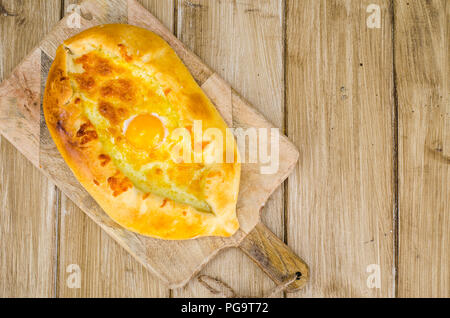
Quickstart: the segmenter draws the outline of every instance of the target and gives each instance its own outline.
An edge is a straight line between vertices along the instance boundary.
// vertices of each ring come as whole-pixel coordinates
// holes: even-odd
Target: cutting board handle
[[[239,248],[255,262],[276,284],[280,285],[295,274],[298,278],[285,289],[288,292],[294,292],[304,287],[309,279],[309,269],[306,263],[301,259],[282,241],[270,230],[261,222],[240,242]]]

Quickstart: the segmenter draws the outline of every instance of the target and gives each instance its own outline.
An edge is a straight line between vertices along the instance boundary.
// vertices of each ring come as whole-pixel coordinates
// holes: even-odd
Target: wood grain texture
[[[39,173],[37,169],[5,139],[1,136],[0,155],[0,194],[1,198],[0,223],[0,297],[55,297],[55,291],[56,227],[56,187]],[[0,2],[4,9],[8,11],[10,15],[0,17],[0,79],[7,77],[15,66],[20,62],[59,19],[60,0],[20,1],[9,0]],[[39,78],[36,83],[30,78],[30,93],[25,100],[24,107],[33,108],[33,103],[39,100],[39,96],[35,96],[35,85],[39,86]]]
[[[421,1],[395,1],[395,51],[396,77],[398,100],[399,145],[399,272],[398,293],[399,297],[450,297],[450,120],[449,69],[450,5],[448,1]]]
[[[170,32],[174,32],[174,28],[176,23],[175,4],[176,0],[138,0],[137,2],[140,4],[157,18],[159,19]]]
[[[393,135],[392,131],[394,102],[393,98],[391,17],[389,3],[385,1],[341,1],[293,0],[287,2],[287,39],[286,63],[288,135],[300,149],[301,154],[297,169],[288,184],[287,228],[289,244],[311,267],[311,283],[295,296],[322,297],[394,297],[393,224]],[[382,21],[381,29],[369,29],[366,25],[366,7],[372,3],[380,4]],[[370,274],[365,271],[370,264],[380,265],[381,289],[369,289],[366,282]]]
[[[177,8],[177,36],[209,66],[235,88],[277,127],[283,128],[283,59],[282,55],[283,41],[282,23],[283,15],[282,1],[263,1],[189,1],[179,0]],[[231,249],[222,253],[208,265],[202,273],[225,279],[228,284],[241,294],[258,296],[263,294],[274,285],[260,269],[238,250]],[[271,197],[262,213],[263,221],[281,238],[283,234],[283,194],[280,188]],[[211,297],[210,293],[194,280],[183,290],[174,292],[175,297]]]
[[[57,239],[56,230],[56,187],[38,172],[25,157],[18,153],[13,146],[2,140],[0,156],[0,176],[1,180],[0,189],[1,200],[0,227],[0,297],[55,297],[55,277],[56,243]]]
[[[60,234],[58,292],[58,297],[169,297],[170,293],[168,287],[146,269],[118,244],[70,200],[63,194],[61,201],[60,222]],[[144,0],[139,2],[163,22],[170,30],[173,26],[173,1]],[[67,279],[69,274],[66,270],[70,264],[77,264],[81,267],[82,280],[81,289],[68,288]],[[70,4],[76,4],[81,1],[66,1],[65,6],[66,10]]]

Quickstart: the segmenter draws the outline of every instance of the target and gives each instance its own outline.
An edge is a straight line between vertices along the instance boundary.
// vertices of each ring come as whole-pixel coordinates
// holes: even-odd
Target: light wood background
[[[263,212],[263,221],[310,265],[311,281],[305,289],[295,294],[278,294],[286,297],[450,297],[450,163],[449,28],[450,2],[445,0],[190,0],[143,0],[139,2],[161,20],[191,49],[294,141],[301,153],[296,171],[270,199]],[[0,144],[0,297],[211,297],[210,293],[194,280],[183,289],[170,290],[153,277],[82,212],[2,138]],[[0,79],[6,78],[12,70],[64,14],[69,5],[78,1],[60,0],[1,0],[0,5]],[[217,256],[202,272],[222,279],[242,295],[261,296],[273,286],[271,280],[239,250],[230,249]],[[81,267],[82,281],[80,290],[68,288],[66,268],[72,263]],[[367,6],[377,3],[381,9],[381,28],[367,28]],[[370,264],[380,273],[381,288],[368,288]]]

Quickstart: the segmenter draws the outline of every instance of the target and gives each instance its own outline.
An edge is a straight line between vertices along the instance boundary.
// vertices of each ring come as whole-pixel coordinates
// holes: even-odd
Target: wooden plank
[[[55,297],[55,291],[56,233],[56,217],[57,213],[56,204],[56,187],[38,172],[26,158],[19,154],[13,146],[2,140],[0,152],[0,177],[2,181],[0,190],[1,200],[0,229],[0,297]]]
[[[399,145],[399,254],[398,297],[450,297],[450,134],[449,55],[450,5],[448,1],[421,1],[395,1],[395,51],[396,81],[398,101]]]
[[[169,289],[120,246],[71,201],[64,194],[61,201],[60,228],[60,234],[58,296],[63,297],[169,297]],[[174,10],[173,1],[144,0],[139,2],[164,22],[170,30],[173,25],[173,14]],[[80,266],[81,272],[81,288],[70,288],[66,281],[70,275],[67,271],[69,264],[76,264]],[[65,7],[72,3],[78,2],[65,0]]]
[[[39,173],[37,169],[7,141],[2,136],[0,150],[0,189],[1,201],[0,224],[0,289],[0,297],[55,297],[56,223],[57,210],[55,205],[57,194],[55,186]],[[31,50],[59,19],[60,5],[60,0],[20,1],[6,0],[0,4],[9,14],[0,16],[0,79],[8,77],[12,70]],[[32,103],[39,100],[39,96],[35,95],[34,84],[39,85],[39,80],[35,82],[30,78],[31,87],[26,107],[33,108]]]
[[[161,21],[165,26],[168,29],[172,32],[174,32],[174,27],[176,22],[175,19],[176,18],[175,13],[175,0],[138,0],[139,3],[146,9]]]
[[[301,154],[296,173],[288,180],[287,233],[287,242],[311,267],[311,281],[306,288],[293,296],[322,297],[394,297],[393,224],[393,134],[392,130],[394,102],[393,98],[391,13],[389,3],[381,0],[357,1],[307,0],[303,1],[287,0],[286,42],[287,128],[288,135],[300,149]],[[370,4],[378,4],[381,9],[381,28],[368,28],[366,22],[369,15],[366,11]],[[369,288],[367,282],[371,271],[379,268],[382,288]]]
[[[177,28],[177,36],[207,64],[235,88],[273,123],[278,127],[283,128],[283,66],[282,62],[283,42],[282,22],[283,16],[282,1],[271,1],[201,1],[178,1],[177,12],[178,19]],[[274,285],[262,271],[237,249],[231,249],[222,253],[201,272],[223,279],[240,294],[260,296]],[[283,234],[283,192],[278,190],[272,196],[262,213],[263,220],[280,238]],[[212,295],[194,279],[185,289],[173,291],[176,297],[208,297]]]

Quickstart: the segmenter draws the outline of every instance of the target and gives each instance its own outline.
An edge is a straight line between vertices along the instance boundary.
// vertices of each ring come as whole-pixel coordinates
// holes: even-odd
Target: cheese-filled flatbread
[[[188,239],[203,236],[231,236],[239,227],[236,215],[236,205],[239,188],[240,171],[239,156],[233,135],[227,131],[227,126],[212,103],[197,84],[188,70],[170,46],[161,38],[148,30],[125,24],[98,25],[67,40],[57,49],[56,56],[48,76],[43,105],[46,122],[51,135],[59,151],[78,180],[113,220],[122,226],[137,233],[161,239]]]

